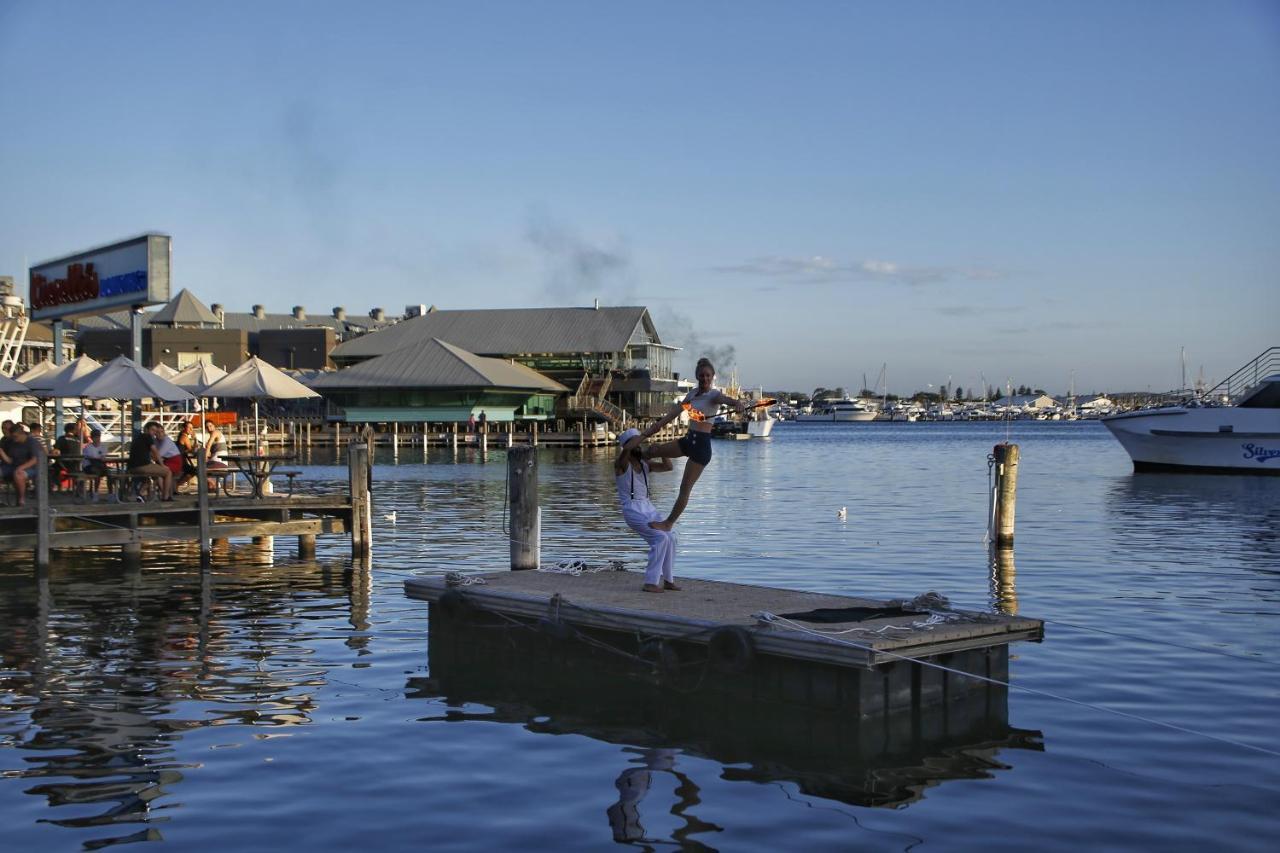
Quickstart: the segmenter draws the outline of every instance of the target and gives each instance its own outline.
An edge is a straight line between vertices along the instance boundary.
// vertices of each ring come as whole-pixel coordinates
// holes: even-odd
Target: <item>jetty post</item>
[[[995,445],[993,452],[995,481],[994,534],[994,542],[997,547],[1012,547],[1014,540],[1017,478],[1020,455],[1019,445],[1002,443]]]
[[[526,570],[539,568],[538,525],[539,510],[537,488],[538,479],[536,449],[530,446],[511,447],[508,452],[507,461],[510,531],[510,558],[512,570]]]
[[[371,503],[369,485],[370,474],[369,446],[361,442],[354,442],[348,446],[349,483],[351,498],[351,520],[352,554],[353,559],[367,558],[371,552]]]
[[[536,448],[538,445],[538,422],[536,420],[530,421],[531,427],[531,445]]]
[[[211,553],[211,520],[207,476],[207,467],[206,448],[202,446],[196,449],[197,504],[199,551],[202,561],[207,559]]]
[[[43,441],[37,441],[37,461],[35,471],[35,485],[37,514],[36,521],[36,529],[37,535],[35,559],[37,568],[49,567],[50,559],[50,543],[53,521],[50,505],[50,471],[47,455]]]

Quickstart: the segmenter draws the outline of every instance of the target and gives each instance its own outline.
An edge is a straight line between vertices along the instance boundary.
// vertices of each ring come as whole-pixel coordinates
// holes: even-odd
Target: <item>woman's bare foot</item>
[[[655,584],[645,584],[641,587],[643,591],[651,593],[661,593],[664,591],[663,588]]]
[[[665,520],[663,521],[658,521],[650,522],[649,526],[654,529],[665,531],[670,531],[673,527],[673,522]]]
[[[674,591],[680,591],[681,587],[672,581],[665,581],[663,585],[664,589]]]

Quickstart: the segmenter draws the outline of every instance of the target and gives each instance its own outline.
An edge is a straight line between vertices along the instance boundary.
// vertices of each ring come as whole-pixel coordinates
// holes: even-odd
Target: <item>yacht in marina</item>
[[[1106,427],[1130,455],[1136,471],[1175,471],[1217,473],[1242,473],[1280,475],[1280,347],[1272,347],[1203,396],[1175,405],[1132,411],[1100,418]]]
[[[862,401],[848,398],[816,402],[809,413],[801,413],[796,418],[797,422],[865,422],[874,420],[877,413],[875,406]]]

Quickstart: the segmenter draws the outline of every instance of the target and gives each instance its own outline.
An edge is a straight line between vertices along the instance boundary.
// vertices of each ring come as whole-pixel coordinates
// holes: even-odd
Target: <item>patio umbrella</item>
[[[73,380],[66,381],[51,389],[51,393],[58,396],[106,399],[139,400],[148,398],[172,402],[193,399],[193,394],[133,362],[125,356],[118,356],[97,370]]]
[[[31,389],[34,396],[49,399],[57,397],[66,397],[79,396],[75,394],[62,393],[61,389],[67,384],[82,378],[102,367],[101,363],[86,355],[82,355],[61,365],[53,366],[33,377],[34,368],[21,376],[18,380]]]
[[[254,407],[254,442],[260,434],[258,411],[259,402],[264,399],[295,399],[319,397],[319,394],[257,357],[251,359],[204,390],[204,396],[227,398],[252,399]]]
[[[160,363],[152,368],[152,372],[164,379],[171,380],[180,372],[176,369],[164,363]]]
[[[30,389],[21,383],[10,378],[0,375],[0,395],[23,395],[30,394]]]
[[[209,362],[199,361],[176,373],[170,380],[174,384],[185,389],[198,396],[207,396],[205,392],[213,384],[227,375],[226,371]]]
[[[26,371],[16,377],[16,380],[25,384],[30,381],[36,379],[58,366],[50,360],[42,360],[34,365]]]

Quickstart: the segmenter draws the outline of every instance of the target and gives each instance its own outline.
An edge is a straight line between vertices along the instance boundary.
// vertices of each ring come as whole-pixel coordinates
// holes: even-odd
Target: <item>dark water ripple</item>
[[[647,784],[635,814],[647,846],[722,849],[1272,849],[1280,820],[1280,761],[1270,756],[1015,690],[1008,699],[1012,734],[877,763],[822,748],[778,753],[750,740],[716,744],[714,724],[658,719],[636,699],[533,690],[497,681],[468,695],[442,695],[428,665],[426,607],[403,598],[402,581],[413,574],[502,568],[505,455],[403,449],[378,459],[374,570],[353,569],[341,540],[321,541],[317,560],[299,561],[288,539],[266,547],[237,542],[203,574],[187,547],[154,548],[134,567],[107,553],[75,555],[37,577],[23,555],[0,555],[0,802],[7,850],[73,850],[152,840],[182,849],[601,849],[615,842],[606,812],[619,801],[619,784]],[[999,425],[781,426],[772,441],[720,445],[682,523],[677,573],[890,598],[936,589],[964,607],[1008,609],[1049,620],[1046,642],[1013,647],[1013,683],[1279,751],[1280,668],[1272,654],[1280,634],[1280,481],[1131,474],[1126,456],[1096,424],[1017,425],[1013,438],[1023,446],[1017,553],[994,571],[983,542],[988,447],[1004,435]],[[604,453],[546,449],[540,456],[544,559],[643,562],[643,549],[618,521]],[[344,486],[326,451],[304,468],[310,489],[338,491]]]

